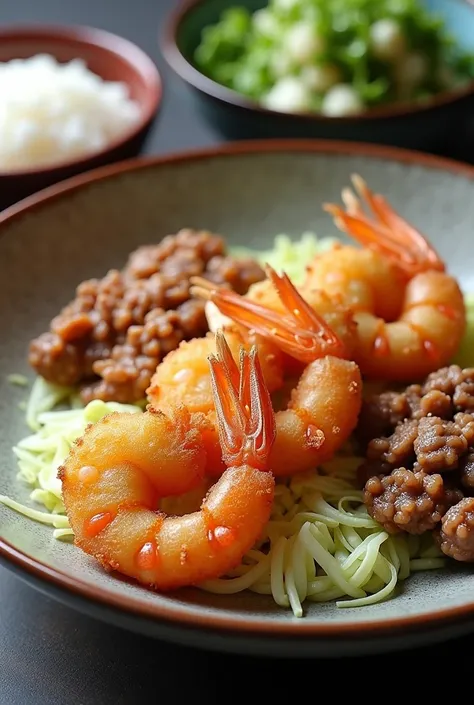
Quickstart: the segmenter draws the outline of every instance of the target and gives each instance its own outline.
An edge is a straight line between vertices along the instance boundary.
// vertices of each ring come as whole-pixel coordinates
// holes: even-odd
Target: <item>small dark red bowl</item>
[[[141,110],[141,117],[137,123],[105,148],[70,161],[63,161],[54,166],[36,167],[26,170],[0,171],[0,210],[5,207],[45,187],[94,168],[137,156],[141,151],[148,135],[158,115],[162,98],[162,82],[159,72],[151,58],[130,41],[102,30],[78,26],[69,27],[38,25],[21,25],[0,29],[0,63],[16,58],[27,58],[43,53],[53,55],[59,62],[67,62],[77,58],[83,59],[89,69],[105,80],[123,82],[128,86],[131,98],[138,102]]]

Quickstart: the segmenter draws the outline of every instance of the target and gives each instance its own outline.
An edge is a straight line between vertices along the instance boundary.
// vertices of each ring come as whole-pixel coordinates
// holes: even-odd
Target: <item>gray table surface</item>
[[[249,693],[248,675],[258,666],[258,679],[266,686],[268,703],[271,699],[278,705],[286,700],[286,691],[280,678],[273,678],[283,667],[287,674],[288,694],[297,692],[308,677],[308,664],[291,662],[284,665],[268,660],[251,661],[247,659],[180,648],[132,635],[87,618],[55,602],[27,586],[7,570],[0,568],[0,705],[127,705],[141,701],[182,704],[198,695],[210,704],[220,702],[232,690],[236,700]],[[158,29],[165,15],[174,4],[172,0],[21,0],[0,0],[0,25],[21,22],[68,23],[85,24],[103,28],[127,37],[141,46],[157,61],[166,83],[166,97],[162,116],[148,144],[149,154],[169,152],[216,143],[220,138],[192,113],[185,87],[166,70],[159,54],[157,39]],[[408,653],[391,657],[391,669],[400,660],[415,659],[420,669],[435,658],[446,666],[459,650],[471,648],[465,638],[442,647],[421,650],[416,655]],[[344,662],[345,677],[361,665],[357,660]],[[371,670],[383,668],[383,657],[371,659]],[[332,668],[328,662],[321,670]]]

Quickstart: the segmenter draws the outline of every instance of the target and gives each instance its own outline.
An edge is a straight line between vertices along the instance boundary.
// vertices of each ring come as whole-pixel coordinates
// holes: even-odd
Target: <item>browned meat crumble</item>
[[[474,562],[474,497],[466,497],[450,508],[443,517],[440,530],[437,536],[438,542],[441,549],[444,554],[458,561],[465,562]]]
[[[83,384],[82,397],[85,402],[96,399],[132,402],[142,399],[158,363],[182,341],[205,335],[208,329],[204,310],[205,302],[190,298],[190,277],[201,276],[244,295],[252,283],[265,279],[264,271],[253,259],[241,260],[227,255],[223,238],[205,231],[186,230],[165,237],[159,244],[141,247],[131,254],[124,270],[110,270],[102,280],[94,279],[84,282],[77,287],[76,296],[51,323],[50,330],[31,342],[29,356],[30,365],[48,381],[63,385]]]
[[[390,475],[369,478],[365,486],[364,493],[364,501],[370,515],[383,526],[386,531],[393,534],[403,531],[413,534],[421,534],[433,529],[440,521],[453,500],[453,493],[445,489],[443,479],[439,474],[429,475],[421,471],[414,472],[403,467],[393,470]]]
[[[402,531],[415,534],[434,531],[442,551],[448,556],[460,561],[474,561],[474,497],[463,495],[474,495],[474,368],[462,369],[454,364],[431,373],[422,384],[412,384],[404,390],[384,392],[373,396],[365,402],[360,419],[358,436],[365,448],[365,460],[357,472],[364,487],[364,500],[370,515],[392,534]]]

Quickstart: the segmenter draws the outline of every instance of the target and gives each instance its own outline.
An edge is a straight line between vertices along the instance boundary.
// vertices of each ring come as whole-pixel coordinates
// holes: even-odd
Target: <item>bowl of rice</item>
[[[161,77],[153,61],[140,48],[123,38],[98,29],[77,26],[67,27],[36,25],[0,29],[0,91],[2,98],[0,109],[0,209],[5,207],[43,188],[85,171],[136,156],[140,153],[159,112],[162,95]]]

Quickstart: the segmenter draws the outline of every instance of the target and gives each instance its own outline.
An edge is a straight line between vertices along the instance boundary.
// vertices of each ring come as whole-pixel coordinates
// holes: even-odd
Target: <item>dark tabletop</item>
[[[303,692],[310,685],[316,664],[292,661],[284,664],[269,660],[257,660],[193,651],[145,639],[96,622],[57,603],[35,591],[4,569],[0,567],[0,705],[117,705],[144,702],[179,705],[197,697],[210,705],[227,700],[230,691],[236,701],[248,701],[254,675],[263,684],[267,694],[265,701],[279,705],[293,695],[307,699]],[[0,24],[19,22],[41,22],[86,24],[106,29],[127,37],[142,47],[157,61],[166,83],[166,97],[162,117],[148,144],[148,153],[169,152],[216,143],[220,137],[199,121],[190,108],[185,87],[166,70],[159,55],[157,39],[159,23],[174,4],[173,0],[7,0],[0,2]],[[434,655],[446,665],[460,649],[470,650],[470,644],[465,640],[411,654],[407,653],[390,657],[390,671],[399,663],[413,659],[421,670],[432,661]],[[371,672],[385,671],[384,656],[370,658]],[[350,678],[361,663],[354,659],[344,663],[344,676]],[[318,664],[326,677],[335,663]],[[362,685],[356,676],[351,685]]]

